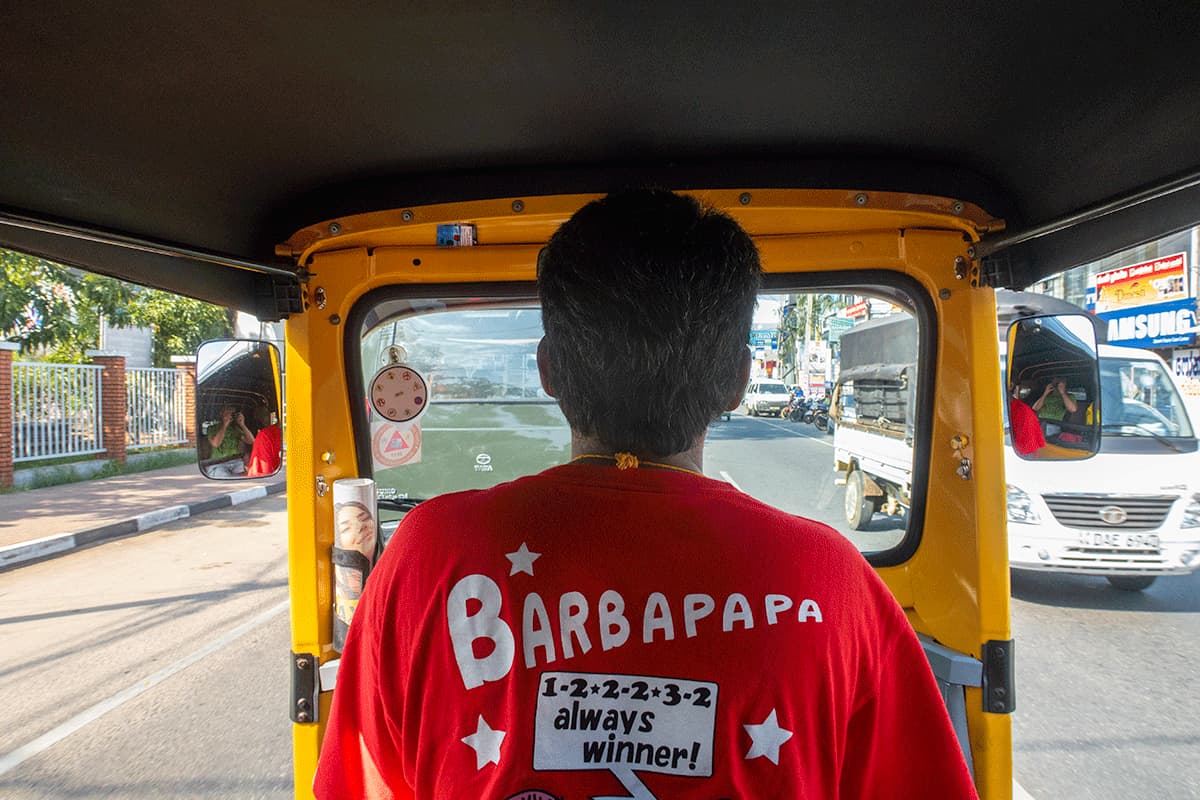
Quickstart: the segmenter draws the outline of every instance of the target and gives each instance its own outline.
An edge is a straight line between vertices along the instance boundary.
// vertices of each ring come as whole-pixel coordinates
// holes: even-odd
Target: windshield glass
[[[371,397],[373,380],[393,364],[405,365],[422,378],[428,389],[428,407],[411,421],[391,421],[379,413],[371,414],[370,435],[375,478],[383,496],[423,498],[446,492],[487,487],[570,460],[570,431],[555,401],[540,388],[535,352],[542,333],[540,309],[533,303],[452,308],[439,303],[416,309],[405,303],[383,310],[386,316],[362,338],[363,388]]]
[[[1156,360],[1141,358],[1101,357],[1100,362],[1102,402],[1102,419],[1105,435],[1138,436],[1192,437],[1194,432],[1178,392],[1162,364]]]
[[[886,552],[904,541],[923,476],[914,475],[918,350],[917,319],[891,302],[875,301],[865,318],[848,316],[859,295],[791,293],[761,295],[750,346],[751,384],[738,407],[712,420],[704,448],[703,471],[779,509],[830,524],[866,552]],[[571,431],[555,400],[541,389],[536,352],[542,334],[541,313],[535,297],[497,301],[474,299],[413,299],[391,295],[367,308],[360,333],[361,442],[369,448],[372,473],[381,499],[418,500],[449,492],[485,488],[571,461]],[[846,401],[834,409],[790,407],[789,384],[801,387],[809,397],[824,398],[838,387]],[[380,519],[395,519],[404,509],[390,510],[385,502]],[[394,391],[399,385],[418,387],[407,394]],[[420,396],[420,404],[402,402]]]

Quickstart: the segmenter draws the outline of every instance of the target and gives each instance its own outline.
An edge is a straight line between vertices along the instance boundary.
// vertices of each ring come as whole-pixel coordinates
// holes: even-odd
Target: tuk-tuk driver
[[[572,462],[491,489],[444,495],[423,502],[405,518],[371,575],[349,631],[314,787],[319,798],[834,798],[970,798],[976,794],[927,660],[900,606],[854,546],[830,527],[782,512],[702,474],[703,445],[708,424],[740,403],[749,375],[748,335],[762,273],[754,243],[731,218],[665,191],[634,191],[588,203],[560,228],[543,251],[538,277],[545,335],[537,352],[543,387],[557,400],[572,429]]]

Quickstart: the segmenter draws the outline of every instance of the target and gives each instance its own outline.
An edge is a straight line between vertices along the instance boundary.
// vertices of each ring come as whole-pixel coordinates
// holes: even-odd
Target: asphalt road
[[[271,498],[169,525],[156,531],[0,575],[0,668],[7,725],[0,726],[0,796],[7,798],[291,797],[290,730],[288,715],[285,499]],[[1018,643],[1018,710],[1014,718],[1016,776],[1035,798],[1200,798],[1193,760],[1200,747],[1200,694],[1195,691],[1196,664],[1200,662],[1200,576],[1163,579],[1142,595],[1117,592],[1100,579],[1018,574],[1014,576],[1014,628]],[[843,490],[832,481],[830,439],[809,426],[738,416],[713,428],[705,470],[784,508],[839,524]],[[867,547],[896,534],[895,523],[881,519],[881,529],[858,534]],[[809,465],[799,477],[794,464]]]
[[[274,497],[174,523],[151,532],[0,574],[0,679],[4,688],[0,737],[0,798],[291,797],[290,725],[287,714],[289,636],[286,603],[286,500]]]

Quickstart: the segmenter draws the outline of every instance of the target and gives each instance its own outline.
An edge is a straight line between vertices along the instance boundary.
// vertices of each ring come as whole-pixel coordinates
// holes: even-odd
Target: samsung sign
[[[1200,330],[1197,326],[1196,299],[1189,297],[1173,301],[1097,313],[1098,317],[1108,321],[1108,344],[1141,347],[1161,347],[1193,344]]]

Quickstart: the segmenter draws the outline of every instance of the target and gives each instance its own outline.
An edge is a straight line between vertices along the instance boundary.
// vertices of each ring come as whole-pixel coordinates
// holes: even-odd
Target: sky
[[[779,323],[779,315],[780,309],[786,300],[786,295],[760,295],[752,324],[753,328],[758,329],[777,328]]]

